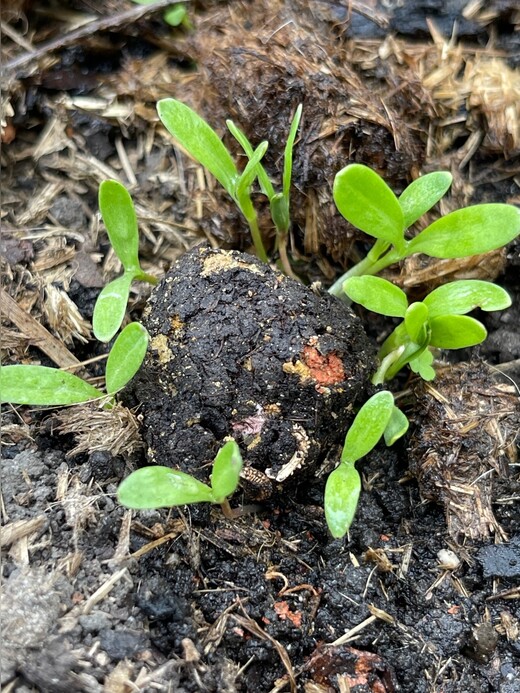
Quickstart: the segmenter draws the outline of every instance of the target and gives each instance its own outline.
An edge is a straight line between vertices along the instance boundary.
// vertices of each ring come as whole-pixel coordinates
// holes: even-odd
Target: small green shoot
[[[421,253],[438,258],[460,258],[485,253],[503,246],[516,238],[520,231],[520,210],[513,205],[503,204],[479,204],[455,211],[435,221],[409,241],[405,235],[406,230],[441,199],[450,187],[452,178],[449,172],[436,172],[427,174],[411,183],[398,198],[380,176],[373,170],[361,164],[351,164],[342,169],[335,177],[333,194],[336,205],[343,217],[355,226],[377,240],[366,257],[335,282],[329,290],[334,295],[344,299],[343,284],[348,277],[377,274],[383,269],[415,253]]]
[[[130,323],[122,331],[114,343],[108,357],[106,371],[106,393],[94,387],[76,375],[60,369],[37,365],[9,365],[0,367],[0,402],[5,403],[36,406],[62,406],[83,403],[111,395],[107,406],[111,406],[114,394],[125,386],[133,377],[140,367],[145,355],[148,343],[148,334],[144,327],[138,323]]]
[[[252,167],[240,174],[229,152],[215,131],[193,110],[178,100],[169,98],[158,101],[157,110],[162,123],[189,155],[205,167],[221,184],[238,206],[249,225],[253,242],[257,255],[262,261],[267,262],[267,256],[259,230],[257,215],[251,200],[249,188],[253,180],[250,176]],[[267,143],[262,143],[255,157],[257,164],[267,147]]]
[[[231,121],[227,121],[228,129],[242,147],[249,160],[243,172],[239,172],[228,150],[212,127],[189,107],[177,100],[169,98],[158,102],[157,108],[160,119],[166,128],[191,157],[205,167],[220,183],[235,202],[248,223],[257,256],[266,263],[268,259],[258,225],[258,217],[251,198],[251,186],[257,177],[261,190],[268,197],[273,221],[277,229],[278,248],[283,268],[288,275],[293,276],[286,252],[287,235],[290,224],[290,191],[293,149],[303,107],[299,105],[292,121],[284,153],[284,166],[282,178],[282,191],[277,193],[261,162],[269,144],[263,141],[255,150],[244,133]]]
[[[59,369],[37,365],[16,365],[0,366],[0,402],[22,405],[41,406],[53,405],[58,406],[76,404],[103,397],[104,393],[73,374]]]
[[[230,512],[227,499],[234,493],[238,485],[243,464],[239,448],[234,440],[230,439],[222,447],[214,460],[210,485],[204,484],[188,474],[165,466],[152,466],[144,467],[133,472],[120,484],[117,495],[120,503],[129,508],[142,510],[183,505],[200,502],[206,502],[222,505],[225,512]]]
[[[124,319],[131,285],[134,280],[146,281],[151,284],[157,284],[156,278],[146,273],[141,269],[138,256],[138,248],[139,242],[137,218],[131,196],[123,185],[114,180],[102,181],[99,190],[99,207],[113,249],[123,266],[124,274],[104,287],[97,299],[93,316],[93,332],[97,339],[103,342],[109,342],[118,331]]]
[[[106,365],[105,377],[107,393],[112,395],[121,390],[134,376],[141,366],[147,350],[149,338],[147,330],[140,323],[134,322],[125,326],[115,341],[109,353]]]
[[[476,345],[485,340],[487,333],[483,325],[473,318],[465,315],[478,307],[485,311],[493,311],[505,309],[511,305],[511,298],[505,290],[495,284],[479,280],[460,280],[443,285],[434,290],[421,301],[409,305],[407,295],[398,287],[383,278],[368,275],[359,277],[351,277],[344,281],[344,291],[351,300],[376,313],[404,319],[381,345],[379,353],[380,365],[372,380],[374,384],[380,384],[392,378],[407,364],[425,380],[432,380],[435,376],[431,348],[458,349]]]
[[[300,122],[303,108],[301,104],[297,107],[292,120],[288,137],[284,151],[284,163],[282,177],[282,191],[277,193],[263,165],[259,163],[256,167],[256,172],[262,192],[267,196],[270,205],[271,217],[277,230],[277,246],[283,270],[287,275],[297,279],[292,270],[287,253],[287,241],[290,224],[290,191],[292,175],[293,152],[296,136]],[[229,130],[242,147],[251,162],[254,154],[253,148],[246,135],[229,119],[226,123]]]
[[[384,435],[387,445],[391,445],[408,430],[408,418],[395,406],[393,395],[387,391],[381,391],[372,396],[360,409],[346,435],[339,466],[329,476],[326,483],[324,505],[327,524],[333,537],[340,538],[346,534],[354,518],[361,489],[361,478],[355,467],[355,463],[371,451]]]
[[[175,3],[165,9],[163,16],[163,21],[173,27],[182,26],[187,29],[193,29],[192,24],[189,18],[186,7],[184,3]],[[158,1],[156,0],[132,0],[135,4],[144,5],[151,5]]]

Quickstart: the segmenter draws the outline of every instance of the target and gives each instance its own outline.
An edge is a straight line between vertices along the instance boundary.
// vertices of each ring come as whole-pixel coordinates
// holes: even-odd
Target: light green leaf
[[[134,509],[154,509],[164,507],[170,507],[200,502],[213,502],[213,495],[210,488],[190,475],[165,466],[149,466],[134,471],[118,486],[117,497],[120,504],[126,507]]]
[[[303,105],[301,103],[297,108],[291,124],[289,133],[284,152],[284,157],[283,178],[282,176],[283,185],[282,189],[284,198],[287,200],[287,205],[289,208],[289,200],[292,172],[293,152],[294,144],[299,125],[301,118]]]
[[[433,172],[420,177],[411,183],[403,192],[399,198],[399,203],[404,215],[404,221],[405,229],[409,227],[438,202],[445,194],[451,185],[452,181],[452,176],[449,172],[441,171],[439,172]]]
[[[245,134],[236,126],[232,120],[227,120],[226,124],[230,132],[240,145],[249,159],[253,158],[254,149]],[[267,196],[270,201],[275,194],[275,192],[272,184],[262,164],[260,162],[257,167],[257,175],[262,193]]]
[[[430,381],[434,379],[436,374],[434,369],[432,366],[434,359],[433,353],[429,349],[425,349],[419,356],[409,361],[409,365],[412,371],[418,374],[424,381]]]
[[[503,310],[511,305],[511,297],[504,289],[490,282],[478,280],[460,280],[442,285],[435,289],[423,300],[428,307],[430,317],[436,317],[442,315],[459,315],[467,313],[478,307],[486,311],[492,311]]]
[[[166,9],[163,15],[164,21],[171,26],[176,27],[181,25],[185,20],[187,16],[187,11],[185,5],[182,3],[178,3]]]
[[[424,345],[428,338],[428,308],[423,302],[417,302],[410,305],[406,312],[404,322],[407,334],[412,342],[419,345]]]
[[[211,477],[211,485],[214,497],[214,502],[220,503],[233,494],[237,488],[240,478],[240,474],[243,464],[241,453],[237,443],[233,440],[229,440],[219,451],[214,462]]]
[[[288,231],[290,224],[290,216],[288,200],[282,193],[276,193],[270,200],[270,207],[271,217],[278,231],[284,233]]]
[[[236,186],[236,191],[235,195],[239,202],[246,196],[249,197],[251,185],[257,176],[258,170],[258,166],[268,147],[268,142],[263,140],[253,153],[244,170],[240,175],[239,179]]]
[[[325,516],[329,530],[334,538],[342,538],[347,532],[352,523],[357,508],[361,487],[361,482],[359,474],[353,465],[347,464],[340,464],[329,476],[326,483],[324,501]]]
[[[381,346],[378,355],[380,359],[384,358],[388,354],[402,346],[409,343],[409,339],[404,322],[403,322],[396,326],[396,327],[385,340]]]
[[[384,437],[386,445],[389,446],[393,445],[398,439],[405,435],[409,427],[409,421],[406,416],[398,407],[394,406],[392,412],[390,419],[384,432]]]
[[[333,189],[333,197],[339,211],[345,219],[366,233],[376,238],[386,240],[399,248],[404,244],[404,217],[398,199],[390,188],[376,172],[366,166],[359,164],[350,164],[340,171],[335,177]]]
[[[123,265],[125,271],[139,271],[138,249],[139,243],[137,219],[132,199],[125,187],[120,183],[114,180],[106,180],[101,183],[99,189],[99,207],[113,249]]]
[[[128,301],[130,289],[134,276],[132,272],[126,272],[125,274],[106,285],[100,293],[95,304],[92,323],[94,335],[99,341],[106,342],[110,341],[118,331],[124,318]]]
[[[384,315],[395,317],[404,317],[408,306],[408,300],[405,292],[392,283],[380,277],[367,275],[357,277],[355,276],[347,279],[343,285],[344,291],[351,300],[374,312]]]
[[[346,435],[341,457],[341,463],[354,463],[368,453],[377,445],[387,426],[391,416],[394,404],[393,395],[387,391],[380,391],[368,399],[358,412]]]
[[[105,376],[107,393],[113,394],[123,388],[134,376],[140,368],[146,353],[149,337],[148,332],[140,323],[134,322],[127,325],[122,331],[115,341],[110,352],[107,360]]]
[[[410,341],[402,346],[394,352],[385,357],[384,361],[388,361],[388,366],[384,373],[384,381],[389,381],[399,373],[401,369],[414,360],[421,356],[421,355],[428,347],[427,343],[421,345]],[[395,358],[391,357],[395,354]]]
[[[511,205],[495,203],[472,206],[455,211],[435,221],[409,242],[406,251],[406,256],[416,253],[423,253],[429,256],[439,258],[458,258],[481,254],[502,247],[517,237],[520,231],[520,210]]]
[[[478,321],[470,317],[463,315],[446,315],[433,318],[430,322],[431,331],[430,346],[446,349],[458,349],[473,346],[480,343],[485,340],[487,336],[487,332],[484,326]]]
[[[174,99],[168,98],[159,101],[157,105],[158,114],[162,122],[168,130],[180,144],[190,155],[194,159],[210,171],[233,198],[235,194],[235,188],[239,175],[230,154],[214,130],[194,111],[186,105]]]
[[[9,365],[0,367],[0,401],[15,404],[42,406],[48,405],[61,406],[86,402],[101,397],[105,394],[85,381],[71,373],[59,369],[36,365]]]

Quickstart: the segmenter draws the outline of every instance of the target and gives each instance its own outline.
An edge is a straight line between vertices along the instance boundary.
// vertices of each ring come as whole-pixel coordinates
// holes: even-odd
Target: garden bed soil
[[[91,339],[92,307],[102,286],[121,271],[97,216],[96,188],[104,178],[118,178],[131,187],[142,231],[141,254],[145,270],[165,279],[150,301],[147,287],[135,286],[129,313],[149,325],[153,344],[144,369],[112,411],[89,405],[60,410],[2,407],[2,691],[77,693],[292,691],[307,693],[517,693],[520,689],[520,547],[518,462],[520,325],[519,244],[471,261],[408,260],[392,277],[414,297],[455,276],[497,279],[513,296],[511,309],[482,317],[490,333],[486,343],[441,366],[433,384],[398,379],[391,388],[412,423],[407,437],[391,448],[379,447],[358,464],[364,486],[355,522],[345,540],[332,540],[324,520],[322,491],[356,404],[363,400],[365,374],[388,325],[361,311],[358,319],[316,285],[306,288],[236,251],[249,248],[247,228],[230,202],[196,164],[187,160],[156,123],[155,100],[170,95],[190,102],[222,133],[225,118],[232,117],[255,143],[269,139],[268,168],[276,174],[293,108],[303,101],[304,117],[295,151],[292,228],[289,249],[297,275],[325,286],[368,247],[366,239],[335,214],[330,192],[334,173],[351,160],[374,166],[398,192],[419,173],[444,167],[454,174],[453,192],[441,212],[479,201],[518,202],[520,131],[518,58],[519,16],[515,3],[397,3],[211,2],[188,5],[193,31],[169,28],[158,9],[125,3],[71,0],[66,7],[26,2],[2,6],[3,59],[1,348],[4,363],[24,362],[78,368],[93,382],[101,382],[106,348]],[[178,509],[133,512],[117,505],[116,485],[134,468],[157,454],[205,479],[218,442],[231,432],[237,433],[253,468],[271,480],[305,448],[309,460],[264,493],[244,483],[231,501],[234,508],[255,503],[255,511],[230,520],[216,507],[197,505]],[[273,242],[266,214],[260,216],[265,242]]]

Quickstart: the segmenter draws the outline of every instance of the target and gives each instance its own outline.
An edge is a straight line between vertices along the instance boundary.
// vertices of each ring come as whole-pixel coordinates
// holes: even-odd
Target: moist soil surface
[[[426,384],[404,375],[389,385],[412,423],[406,437],[389,449],[382,445],[357,464],[364,485],[356,518],[345,540],[333,540],[324,524],[323,497],[326,475],[336,464],[347,425],[370,391],[366,384],[377,346],[392,328],[362,310],[356,315],[323,289],[371,245],[334,212],[330,188],[335,172],[352,160],[375,167],[398,193],[419,174],[443,167],[454,174],[453,193],[431,217],[474,202],[517,202],[520,147],[518,53],[520,20],[516,3],[402,2],[397,3],[199,2],[187,6],[192,28],[166,25],[161,7],[77,1],[62,4],[21,2],[2,9],[3,52],[1,302],[3,363],[37,363],[77,369],[94,384],[102,383],[107,347],[91,338],[92,309],[101,287],[121,273],[97,214],[98,182],[115,177],[130,187],[140,221],[142,267],[162,280],[153,292],[137,284],[132,292],[128,315],[147,324],[153,340],[144,367],[111,411],[91,405],[57,409],[2,406],[2,691],[60,693],[299,691],[306,693],[516,693],[520,691],[520,477],[518,471],[520,322],[519,245],[465,262],[413,258],[388,274],[415,299],[440,283],[461,276],[495,280],[512,294],[513,306],[500,313],[479,315],[490,335],[479,349],[442,355],[436,380]],[[289,257],[304,286],[242,252],[250,247],[247,227],[219,187],[176,148],[158,124],[154,106],[165,95],[186,100],[222,133],[225,119],[232,116],[254,142],[271,142],[266,165],[276,177],[292,111],[302,101],[305,115],[295,149]],[[249,511],[232,519],[210,505],[132,512],[116,503],[117,484],[133,469],[150,461],[178,466],[206,481],[219,443],[232,432],[238,440],[250,470],[230,504]],[[276,257],[264,199],[256,195],[264,241]]]

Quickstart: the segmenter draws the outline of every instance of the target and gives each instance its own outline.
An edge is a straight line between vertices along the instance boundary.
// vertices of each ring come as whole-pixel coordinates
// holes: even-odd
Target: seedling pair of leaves
[[[20,365],[4,366],[0,368],[0,401],[14,404],[58,406],[75,404],[110,396],[107,406],[111,406],[114,394],[125,386],[140,368],[146,352],[148,343],[148,333],[140,323],[130,323],[121,332],[115,341],[108,356],[105,375],[106,392],[101,391],[72,373],[58,369],[35,365]],[[102,183],[99,192],[99,203],[110,241],[124,268],[124,275],[104,286],[96,302],[93,319],[93,331],[98,340],[105,342],[111,340],[121,327],[125,314],[132,280],[141,280],[155,284],[157,279],[141,270],[138,257],[139,242],[137,220],[133,203],[128,191],[119,182],[110,180]]]
[[[169,467],[152,465],[134,471],[120,484],[117,494],[119,503],[129,508],[142,510],[176,506],[202,502],[221,504],[227,515],[231,512],[227,500],[235,491],[238,485],[243,462],[238,444],[231,438],[220,449],[213,463],[210,485],[206,485],[190,475]]]
[[[257,177],[262,191],[269,200],[272,219],[278,231],[278,248],[285,271],[292,273],[285,253],[287,234],[290,224],[290,190],[292,170],[292,154],[303,106],[298,106],[291,125],[285,149],[281,192],[276,192],[272,183],[261,161],[268,147],[268,141],[261,142],[255,150],[244,133],[230,120],[226,121],[227,127],[243,149],[248,158],[248,163],[240,174],[230,153],[212,127],[189,107],[174,99],[164,99],[158,102],[157,108],[160,119],[168,130],[189,155],[207,169],[220,183],[235,202],[248,223],[256,253],[262,261],[267,262],[268,258],[258,226],[258,219],[251,197],[251,186]]]
[[[324,504],[326,521],[329,529],[334,538],[341,538],[346,534],[353,521],[357,507],[361,488],[360,476],[354,464],[370,452],[383,436],[388,447],[406,433],[409,423],[407,418],[394,403],[393,395],[387,391],[382,391],[373,395],[360,409],[346,435],[339,466],[329,476],[326,483]]]
[[[112,246],[124,269],[123,275],[108,283],[99,294],[93,313],[93,333],[99,341],[108,342],[113,338],[120,328],[125,316],[132,282],[136,280],[145,281],[153,285],[157,284],[157,279],[141,270],[138,256],[139,244],[138,223],[132,198],[124,186],[115,180],[102,181],[99,190],[99,208]]]
[[[436,220],[410,240],[405,237],[406,230],[437,203],[447,193],[453,178],[449,172],[436,172],[424,175],[412,182],[398,198],[380,176],[369,167],[359,164],[352,164],[347,166],[336,175],[333,188],[333,194],[336,206],[344,218],[362,231],[377,240],[365,258],[337,280],[329,290],[334,295],[344,299],[343,286],[345,279],[352,276],[373,275],[411,255],[419,253],[438,258],[460,258],[485,253],[503,246],[513,240],[520,233],[520,210],[512,205],[495,203],[474,205],[455,211]]]
[[[487,332],[481,322],[465,314],[478,307],[485,311],[503,310],[511,305],[511,298],[505,290],[493,283],[477,280],[461,280],[445,284],[432,291],[420,302],[415,302],[409,305],[407,296],[401,289],[383,278],[368,275],[360,277],[350,277],[344,283],[344,291],[351,300],[360,304],[369,310],[386,316],[403,318],[403,322],[399,324],[384,342],[379,352],[380,365],[373,378],[374,384],[379,384],[392,378],[407,364],[426,381],[435,378],[431,348],[458,349],[473,346],[485,340]]]
[[[37,365],[10,365],[0,367],[0,402],[5,403],[38,406],[61,406],[82,403],[110,396],[106,406],[112,406],[113,396],[127,384],[139,369],[146,353],[148,342],[148,333],[142,325],[134,322],[129,324],[123,329],[114,343],[108,356],[105,375],[106,393],[73,374],[63,370]]]

